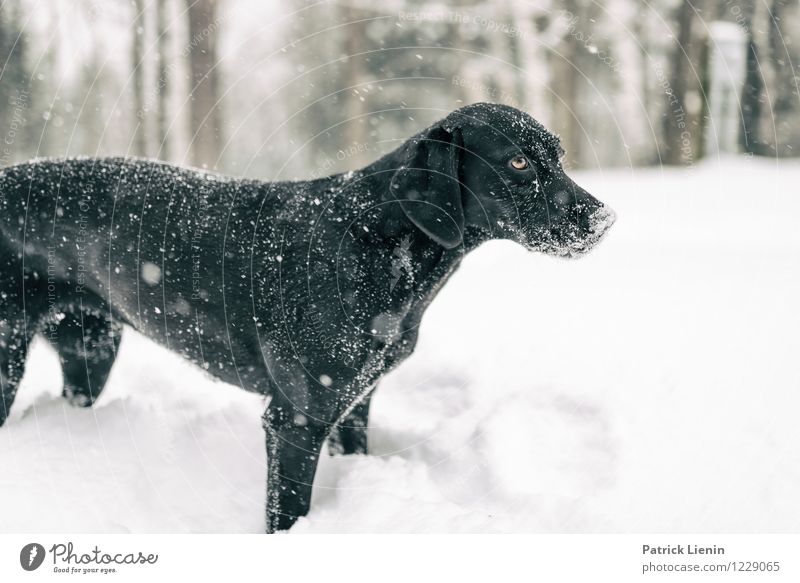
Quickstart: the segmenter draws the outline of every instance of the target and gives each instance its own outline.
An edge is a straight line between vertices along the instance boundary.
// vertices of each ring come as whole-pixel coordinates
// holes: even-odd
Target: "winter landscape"
[[[618,220],[600,245],[581,260],[554,259],[505,241],[488,242],[470,254],[424,314],[416,352],[383,380],[372,402],[368,433],[370,454],[320,458],[309,515],[300,517],[288,533],[800,533],[800,301],[800,75],[800,3],[796,0],[470,0],[365,2],[358,0],[3,0],[0,4],[0,170],[36,158],[130,156],[265,181],[313,179],[363,168],[457,108],[484,101],[522,109],[560,137],[568,176],[616,212]],[[262,397],[224,383],[128,328],[107,387],[92,408],[73,407],[63,398],[58,356],[43,339],[35,339],[19,393],[0,434],[0,533],[264,533],[267,476]],[[0,299],[0,344],[7,346],[11,306]],[[0,274],[6,284],[24,248],[7,253]]]
[[[800,404],[800,309],[799,162],[738,157],[705,160],[689,168],[610,169],[572,173],[579,184],[616,209],[619,219],[605,241],[585,259],[568,262],[530,253],[508,242],[491,242],[470,255],[424,316],[417,353],[386,378],[374,399],[369,433],[371,456],[323,457],[316,480],[311,512],[289,532],[796,532],[800,526],[800,433],[796,419]],[[73,408],[61,398],[57,358],[41,340],[37,343],[11,417],[0,431],[0,498],[5,501],[0,531],[14,532],[264,532],[265,456],[261,421],[263,399],[218,382],[128,329],[107,389],[92,409]]]

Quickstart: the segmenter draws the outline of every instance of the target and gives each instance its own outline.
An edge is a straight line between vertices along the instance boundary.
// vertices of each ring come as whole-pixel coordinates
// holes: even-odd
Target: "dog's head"
[[[560,162],[563,152],[558,139],[527,114],[509,106],[480,103],[459,109],[408,142],[403,151],[405,162],[394,174],[390,184],[390,191],[412,223],[444,248],[452,249],[467,241],[479,241],[491,238],[506,238],[517,242],[529,249],[563,257],[577,257],[596,245],[615,220],[614,212],[579,186],[566,175]]]

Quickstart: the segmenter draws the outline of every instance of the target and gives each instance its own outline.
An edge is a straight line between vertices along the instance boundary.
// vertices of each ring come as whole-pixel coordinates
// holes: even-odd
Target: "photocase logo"
[[[391,271],[392,277],[390,281],[390,291],[391,293],[401,278],[404,271],[409,275],[413,274],[411,262],[412,255],[409,250],[411,245],[411,237],[408,235],[401,240],[400,245],[393,250],[393,256],[391,266]]]
[[[40,567],[44,560],[46,553],[44,548],[41,544],[35,543],[29,543],[23,547],[20,553],[20,563],[23,569],[27,571],[33,571]]]

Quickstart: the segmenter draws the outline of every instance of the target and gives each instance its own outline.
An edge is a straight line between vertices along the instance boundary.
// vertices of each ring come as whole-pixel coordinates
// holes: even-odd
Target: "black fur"
[[[146,160],[115,158],[34,161],[0,170],[0,295],[4,316],[0,330],[0,426],[6,419],[24,369],[26,350],[33,335],[40,332],[57,348],[63,367],[65,396],[78,405],[90,405],[100,394],[116,355],[122,324],[129,325],[202,367],[221,380],[270,397],[264,417],[268,455],[267,531],[286,529],[308,510],[319,452],[327,437],[332,452],[365,453],[369,398],[379,378],[412,352],[423,312],[466,253],[490,238],[509,238],[529,248],[563,256],[579,255],[593,246],[613,221],[613,213],[564,175],[557,139],[526,114],[506,106],[478,104],[456,111],[363,170],[310,181],[269,183],[226,177]],[[521,153],[531,167],[516,170],[508,161]]]

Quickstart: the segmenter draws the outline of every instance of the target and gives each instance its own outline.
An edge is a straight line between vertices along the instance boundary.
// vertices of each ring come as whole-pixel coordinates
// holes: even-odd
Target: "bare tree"
[[[5,2],[0,5],[0,54],[4,62],[0,67],[0,129],[5,137],[0,148],[0,166],[4,166],[24,156],[24,152],[17,154],[27,146],[26,136],[32,132],[21,130],[31,116],[28,111],[33,97],[30,85],[30,77],[25,65],[26,54],[28,49],[28,38],[22,26],[20,10],[17,3]]]
[[[216,47],[219,24],[217,13],[217,0],[187,0],[189,25],[189,56],[191,76],[190,126],[191,146],[191,163],[196,166],[214,168],[219,160],[221,138],[220,134],[221,116],[218,100],[219,96],[219,69],[217,65]]]
[[[134,11],[131,52],[132,85],[134,112],[134,133],[132,145],[132,151],[134,155],[143,156],[147,155],[146,112],[144,81],[143,47],[144,31],[144,0],[133,0],[133,7]]]
[[[363,59],[358,53],[365,50],[365,28],[363,23],[358,21],[364,18],[364,13],[351,6],[342,5],[340,9],[342,21],[350,24],[340,29],[343,36],[343,55],[342,74],[343,86],[348,88],[343,95],[345,111],[347,146],[358,146],[368,143],[368,133],[367,120],[363,115],[366,109],[363,99],[357,86],[365,81],[367,76],[362,67]],[[356,154],[355,163],[366,162],[367,156]]]
[[[585,67],[585,47],[579,39],[586,34],[584,27],[588,27],[593,17],[591,5],[583,0],[566,0],[562,4],[566,14],[573,18],[578,29],[570,28],[564,35],[552,57],[551,63],[552,85],[552,127],[557,127],[560,134],[562,143],[567,153],[563,162],[569,166],[580,166],[585,137],[581,125],[579,108],[582,80],[582,72]]]
[[[705,6],[705,0],[681,0],[677,11],[676,22],[677,31],[668,86],[665,95],[666,99],[665,114],[663,120],[663,145],[661,162],[668,164],[678,164],[691,165],[701,152],[702,142],[702,108],[695,107],[695,103],[701,103],[707,61],[705,31],[697,25],[700,20],[699,15]],[[695,96],[694,102],[690,102],[690,96]]]
[[[742,98],[742,126],[741,141],[745,150],[755,154],[788,156],[795,155],[800,148],[800,131],[797,124],[788,122],[800,115],[798,80],[794,64],[800,57],[800,53],[792,42],[792,33],[800,23],[800,3],[796,0],[773,0],[754,3],[745,14],[744,25],[748,33],[749,41],[747,76]]]
[[[167,132],[168,122],[168,115],[169,75],[167,59],[169,48],[169,39],[167,5],[167,0],[157,0],[156,10],[157,48],[157,84],[156,88],[157,102],[157,120],[156,134],[158,142],[159,158],[170,161],[171,153]]]

